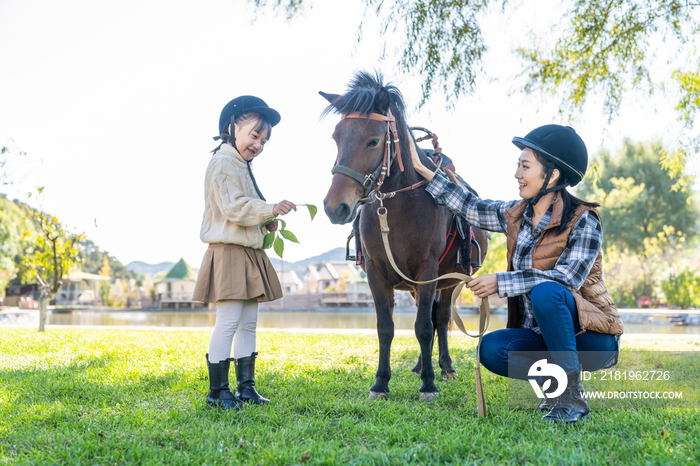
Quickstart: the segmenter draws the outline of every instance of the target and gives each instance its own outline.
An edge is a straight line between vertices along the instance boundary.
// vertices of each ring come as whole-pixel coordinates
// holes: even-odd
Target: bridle
[[[340,119],[366,119],[376,121],[382,121],[386,122],[385,144],[384,154],[381,162],[370,174],[364,175],[353,169],[344,165],[337,164],[331,169],[331,174],[340,173],[353,179],[359,183],[364,189],[363,198],[359,201],[362,203],[366,202],[373,196],[377,199],[381,200],[394,197],[397,193],[409,190],[414,189],[426,183],[424,180],[408,187],[388,193],[382,193],[380,189],[384,182],[386,177],[390,176],[390,168],[396,158],[397,159],[400,171],[403,172],[404,168],[401,156],[399,135],[396,128],[395,119],[390,109],[386,115],[376,113],[364,114],[357,112],[345,115]],[[392,152],[391,148],[392,141],[394,149]]]

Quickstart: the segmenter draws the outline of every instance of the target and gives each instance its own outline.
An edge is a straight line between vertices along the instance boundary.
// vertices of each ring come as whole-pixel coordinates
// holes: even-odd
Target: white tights
[[[209,347],[209,362],[216,363],[230,358],[233,341],[234,357],[237,359],[250,356],[256,349],[256,331],[258,315],[258,302],[256,298],[249,300],[234,300],[216,301],[216,319]]]

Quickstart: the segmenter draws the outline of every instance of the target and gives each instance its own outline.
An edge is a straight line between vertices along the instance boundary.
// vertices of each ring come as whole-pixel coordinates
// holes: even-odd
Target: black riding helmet
[[[274,127],[280,122],[281,118],[280,114],[275,110],[271,108],[261,99],[257,97],[248,95],[244,95],[236,98],[227,103],[222,110],[219,121],[219,136],[214,137],[214,140],[220,140],[222,135],[228,130],[229,125],[233,123],[236,116],[251,112],[259,114],[269,121],[270,125]],[[248,170],[255,189],[260,198],[265,202],[265,198],[258,187],[250,166],[251,161],[247,161]],[[228,141],[235,147],[235,138]],[[214,155],[220,148],[222,143],[213,151]]]
[[[280,114],[275,110],[271,108],[261,99],[257,97],[248,95],[244,95],[236,98],[227,103],[221,113],[219,121],[219,135],[223,132],[233,120],[237,116],[246,113],[253,112],[261,114],[267,117],[273,127],[278,124],[281,118]]]
[[[549,124],[537,128],[528,133],[525,137],[514,137],[512,141],[519,149],[529,148],[554,162],[565,174],[566,184],[546,189],[551,175],[551,171],[547,173],[544,183],[537,196],[530,201],[532,205],[536,204],[541,197],[551,192],[565,188],[567,184],[575,187],[582,179],[586,172],[588,161],[588,153],[584,142],[574,129],[568,126]]]

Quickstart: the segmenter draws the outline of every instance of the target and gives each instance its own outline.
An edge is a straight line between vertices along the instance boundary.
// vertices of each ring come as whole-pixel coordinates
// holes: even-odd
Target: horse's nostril
[[[338,218],[342,219],[346,219],[349,215],[351,210],[349,205],[348,204],[343,202],[338,207],[337,212]]]
[[[337,224],[342,224],[347,223],[349,215],[351,214],[352,210],[348,203],[344,202],[339,203],[336,207],[330,207],[324,200],[324,209],[328,217],[332,223]]]

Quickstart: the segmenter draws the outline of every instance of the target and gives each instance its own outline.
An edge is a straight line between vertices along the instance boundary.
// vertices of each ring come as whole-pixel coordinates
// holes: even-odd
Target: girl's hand
[[[266,224],[265,227],[268,231],[268,232],[272,232],[277,230],[278,228],[278,224],[276,220],[275,221],[271,221],[271,222]]]
[[[434,173],[426,167],[421,161],[417,152],[413,138],[410,133],[408,133],[409,145],[410,146],[411,158],[414,168],[420,175],[428,181],[432,180],[434,176]]]
[[[470,281],[466,286],[470,288],[475,294],[479,298],[483,298],[498,292],[498,282],[496,274],[486,274],[478,277]]]
[[[280,215],[285,215],[293,210],[296,211],[297,209],[295,204],[286,200],[284,200],[274,206],[273,211],[273,215],[276,217]]]

